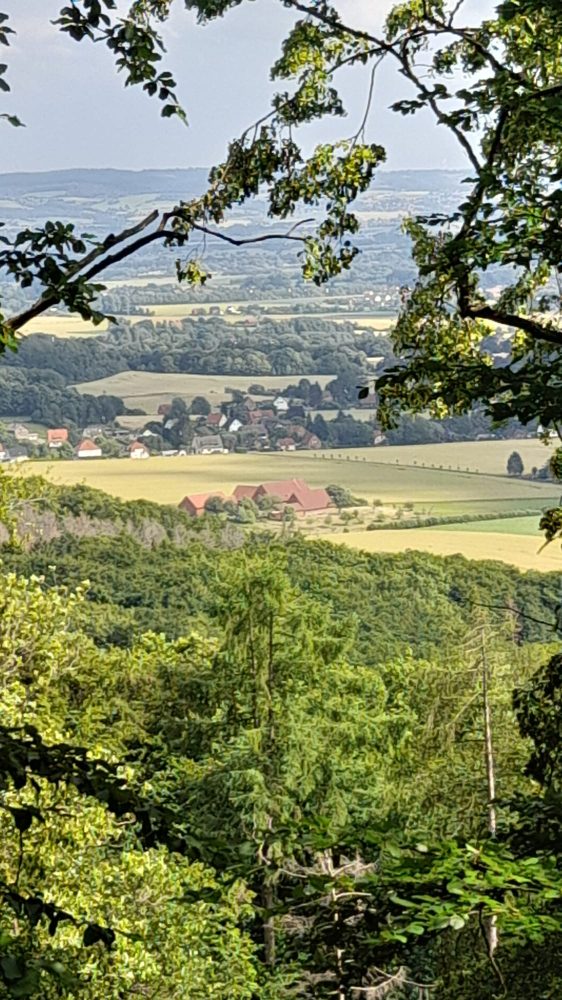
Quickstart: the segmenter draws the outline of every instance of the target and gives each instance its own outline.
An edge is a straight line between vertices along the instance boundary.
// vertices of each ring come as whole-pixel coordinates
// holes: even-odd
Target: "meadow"
[[[76,314],[55,315],[47,313],[29,321],[19,335],[27,336],[33,334],[41,333],[59,338],[96,336],[107,331],[109,325],[107,321],[103,321],[100,325],[96,326],[91,322],[82,320],[80,316]]]
[[[324,518],[301,525],[310,534],[369,551],[396,552],[414,548],[445,555],[459,553],[471,558],[499,559],[526,569],[562,569],[562,554],[556,545],[537,555],[542,540],[537,528],[541,510],[558,503],[559,491],[553,484],[510,478],[504,475],[478,474],[363,460],[362,454],[344,453],[345,458],[329,457],[327,453],[259,453],[161,458],[154,456],[147,462],[135,462],[125,459],[62,461],[29,464],[24,471],[46,473],[53,482],[64,484],[86,483],[124,499],[147,499],[176,506],[187,493],[220,491],[228,495],[237,484],[299,477],[316,487],[336,483],[347,488],[355,495],[366,500],[369,506],[358,512],[359,524],[343,527],[335,510],[328,523]],[[416,514],[438,516],[442,514],[511,513],[536,510],[536,515],[433,527],[366,531],[366,526],[380,510],[392,518],[396,509],[408,503],[413,504]],[[514,442],[479,442],[482,455],[489,449],[492,455],[484,463],[490,468],[499,462],[497,444],[511,451]],[[380,501],[382,507],[372,508],[373,500]],[[379,456],[379,451],[369,450],[370,456]],[[457,445],[457,453],[466,446]]]
[[[334,535],[330,540],[337,544],[341,544],[369,552],[401,553],[410,550],[424,551],[437,555],[462,555],[470,559],[499,561],[513,565],[522,570],[533,570],[543,572],[555,571],[559,573],[562,569],[562,554],[559,542],[555,542],[540,551],[543,541],[540,533],[508,533],[501,530],[502,521],[489,522],[490,530],[482,530],[482,524],[475,525],[443,526],[439,528],[425,528],[375,532],[357,531]]]
[[[216,406],[230,397],[228,387],[245,391],[252,382],[258,383],[268,389],[277,391],[286,388],[291,376],[221,375],[203,375],[176,373],[156,373],[136,371],[126,371],[100,380],[76,384],[78,391],[95,395],[110,394],[116,395],[123,399],[128,407],[144,409],[147,414],[155,414],[159,405],[168,402],[175,396],[190,400],[196,395],[205,396],[212,405]],[[317,381],[323,386],[333,379],[334,375],[324,375],[311,374],[307,376],[311,381]]]
[[[154,456],[147,462],[138,463],[125,459],[42,462],[41,469],[47,469],[57,481],[71,483],[83,481],[124,498],[144,498],[165,503],[178,503],[186,493],[219,490],[228,493],[239,483],[249,483],[297,477],[304,479],[312,486],[323,486],[329,483],[338,483],[369,502],[377,498],[387,504],[413,503],[417,505],[462,503],[468,509],[472,501],[492,503],[490,510],[501,508],[502,503],[517,501],[518,509],[537,503],[541,505],[556,496],[556,488],[551,484],[513,479],[502,476],[487,476],[412,467],[398,467],[382,463],[323,458],[321,453],[259,453],[173,457],[165,458]]]
[[[502,475],[506,473],[507,460],[513,451],[518,451],[523,461],[525,472],[530,472],[533,467],[539,468],[546,463],[555,445],[545,446],[538,438],[457,442],[442,444],[407,445],[393,446],[378,446],[375,451],[371,448],[350,449],[343,452],[339,450],[328,450],[324,453],[327,457],[332,455],[381,463],[449,470],[477,472],[483,474]],[[372,411],[360,410],[356,412],[368,416]]]

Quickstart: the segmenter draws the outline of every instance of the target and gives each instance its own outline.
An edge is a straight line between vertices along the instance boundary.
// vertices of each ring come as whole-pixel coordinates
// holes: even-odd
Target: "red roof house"
[[[142,443],[135,439],[128,447],[130,458],[135,459],[146,459],[150,457],[150,453],[146,446]]]
[[[331,506],[331,500],[326,490],[322,488],[312,489],[304,481],[297,479],[276,481],[261,484],[256,486],[246,485],[240,485],[235,488],[234,493],[235,499],[239,500],[244,496],[249,497],[254,500],[264,496],[273,496],[278,498],[283,502],[292,506],[298,514],[315,513],[327,511]]]
[[[76,456],[79,458],[98,458],[102,456],[102,450],[95,442],[90,439],[83,439],[76,448]]]
[[[295,441],[292,437],[284,437],[278,440],[278,448],[283,451],[292,451],[296,450],[296,446]]]
[[[59,448],[68,441],[68,430],[65,428],[56,428],[47,430],[47,441],[49,448]]]
[[[206,425],[210,427],[222,427],[226,422],[226,418],[224,414],[219,412],[211,413],[205,418]]]
[[[226,499],[223,493],[219,491],[198,494],[186,495],[178,506],[192,516],[200,516],[204,514],[205,510],[205,505],[208,499],[214,497],[222,499]]]

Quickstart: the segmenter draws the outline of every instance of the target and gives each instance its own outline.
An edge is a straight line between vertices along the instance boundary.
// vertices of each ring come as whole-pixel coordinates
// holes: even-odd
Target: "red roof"
[[[311,489],[305,483],[303,487],[299,488],[289,499],[289,503],[297,509],[303,512],[323,511],[331,505],[331,499],[326,490],[322,488],[316,489]]]
[[[90,439],[83,439],[79,444],[76,450],[78,451],[90,451],[94,450],[99,451],[100,449],[96,443]]]
[[[138,450],[148,451],[148,450],[145,445],[137,440],[134,440],[129,446],[129,451]]]
[[[289,503],[301,512],[310,512],[327,509],[331,504],[331,500],[326,490],[322,488],[312,489],[303,481],[299,479],[268,482],[258,486],[238,485],[234,491],[234,496],[238,501],[243,497],[254,499],[259,496],[275,496],[285,503]]]
[[[186,495],[180,503],[179,507],[191,511],[203,512],[207,500],[214,497],[225,499],[224,493],[220,491],[212,491],[207,493]]]
[[[212,413],[207,416],[206,420],[207,426],[220,426],[223,415],[222,413]]]
[[[57,428],[53,429],[49,429],[47,432],[47,440],[49,443],[54,442],[66,442],[68,439],[68,430],[65,428]]]
[[[293,480],[275,481],[264,483],[258,488],[262,495],[267,495],[278,496],[281,500],[288,501],[293,493],[298,492],[299,490],[308,488],[302,480],[292,479]]]
[[[237,486],[233,491],[233,495],[236,500],[239,500],[245,497],[253,498],[255,494],[258,489],[258,486],[252,485],[242,485]]]

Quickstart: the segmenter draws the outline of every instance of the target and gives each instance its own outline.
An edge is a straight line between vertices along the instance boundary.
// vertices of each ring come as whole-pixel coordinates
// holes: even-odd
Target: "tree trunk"
[[[481,636],[482,666],[482,685],[484,732],[484,747],[487,781],[488,815],[488,829],[491,836],[495,838],[497,829],[497,816],[495,803],[496,793],[496,782],[492,735],[492,724],[489,700],[489,666],[486,651],[484,633],[482,629]],[[491,960],[498,944],[497,922],[495,916],[491,916],[487,922],[486,928],[488,949]]]

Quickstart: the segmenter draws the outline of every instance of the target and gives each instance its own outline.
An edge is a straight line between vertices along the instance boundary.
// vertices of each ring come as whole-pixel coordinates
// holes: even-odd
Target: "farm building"
[[[203,435],[193,437],[192,449],[194,453],[203,455],[216,453],[221,454],[225,452],[225,451],[221,437],[217,435]]]
[[[26,449],[20,446],[15,446],[9,450],[7,458],[7,462],[18,464],[29,460],[29,455]]]
[[[20,423],[16,423],[8,424],[8,429],[14,436],[17,441],[28,441],[35,442],[39,440],[39,436],[38,433],[30,431],[28,427]]]
[[[324,488],[311,489],[303,480],[293,479],[282,481],[275,481],[253,486],[249,485],[240,485],[235,488],[233,496],[237,500],[247,497],[255,501],[262,497],[268,496],[277,498],[283,503],[293,508],[297,514],[318,513],[327,512],[331,507],[331,498]]]
[[[68,441],[68,430],[65,428],[56,428],[47,430],[47,441],[49,449],[57,449],[59,448]]]
[[[150,453],[146,446],[137,440],[135,440],[128,446],[129,455],[131,459],[147,459],[150,457]]]
[[[225,499],[223,492],[212,492],[208,493],[186,495],[178,506],[192,516],[200,516],[204,514],[207,501],[211,498]]]
[[[284,451],[296,451],[296,445],[294,439],[290,437],[283,437],[278,442],[278,446],[279,450]]]
[[[93,441],[85,437],[78,445],[75,451],[76,457],[80,459],[95,458],[102,457],[102,449]]]
[[[217,412],[211,413],[206,417],[206,422],[207,426],[219,428],[225,425],[227,421],[226,416],[222,413]]]

